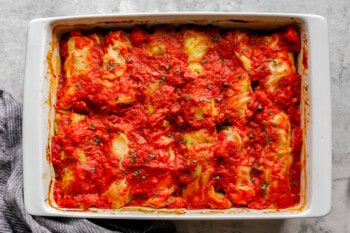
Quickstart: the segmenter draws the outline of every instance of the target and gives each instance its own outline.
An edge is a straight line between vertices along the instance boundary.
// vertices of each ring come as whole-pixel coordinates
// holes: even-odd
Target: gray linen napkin
[[[55,217],[42,217],[29,215],[25,210],[23,198],[23,182],[22,139],[22,106],[11,97],[7,92],[0,90],[0,196],[0,232],[57,232],[61,233],[102,232],[128,232],[132,233],[145,232],[153,233],[168,232],[176,232],[176,229],[172,223],[168,221],[142,221],[120,220],[88,219],[67,218]]]

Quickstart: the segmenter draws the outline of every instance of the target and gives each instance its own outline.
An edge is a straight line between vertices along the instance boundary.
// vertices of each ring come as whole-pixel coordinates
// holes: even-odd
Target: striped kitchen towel
[[[128,232],[132,233],[141,232],[157,233],[170,232],[176,232],[175,226],[170,221],[143,221],[121,220],[89,219],[66,218],[58,217],[47,217],[33,216],[27,213],[24,206],[23,193],[23,177],[22,144],[22,105],[14,100],[7,92],[0,90],[0,196],[0,232],[56,232],[60,233],[103,232]]]

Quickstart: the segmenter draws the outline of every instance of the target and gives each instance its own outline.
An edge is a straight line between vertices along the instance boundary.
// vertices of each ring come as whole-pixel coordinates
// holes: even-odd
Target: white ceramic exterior
[[[331,108],[328,39],[327,23],[323,17],[315,15],[264,13],[159,13],[157,14],[97,15],[35,19],[29,22],[27,42],[24,95],[23,124],[23,162],[24,196],[25,205],[28,213],[35,215],[52,216],[133,219],[210,219],[214,220],[223,219],[261,219],[315,217],[326,215],[331,207]],[[53,171],[47,159],[48,140],[52,132],[54,111],[52,107],[55,101],[54,92],[50,87],[55,86],[53,80],[59,69],[57,43],[61,34],[74,29],[86,29],[98,26],[103,28],[130,27],[137,24],[165,24],[163,23],[180,24],[187,23],[220,25],[222,27],[240,27],[256,29],[270,29],[293,23],[299,26],[303,42],[301,54],[298,59],[299,71],[303,79],[302,110],[303,123],[305,130],[302,160],[306,163],[302,176],[302,197],[301,205],[295,208],[277,211],[269,210],[230,209],[226,210],[156,210],[149,208],[125,208],[114,210],[81,211],[60,209],[51,205],[49,187]],[[307,61],[307,68],[302,66],[303,52]]]

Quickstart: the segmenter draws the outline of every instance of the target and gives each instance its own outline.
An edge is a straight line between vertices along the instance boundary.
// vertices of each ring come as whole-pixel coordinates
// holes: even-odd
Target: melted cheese
[[[231,206],[231,202],[227,199],[223,193],[217,192],[215,191],[214,186],[211,185],[207,193],[207,197],[209,202],[210,207],[215,209],[218,208],[218,209],[225,208],[230,208]]]
[[[188,55],[188,65],[193,74],[198,75],[202,73],[203,72],[203,68],[201,64],[200,63],[210,46],[210,39],[208,35],[202,32],[197,31],[193,30],[187,30],[184,34],[184,45],[183,43],[184,48]]]
[[[85,152],[81,149],[80,148],[76,148],[73,153],[74,153],[74,157],[81,163],[86,163],[87,159]]]
[[[129,147],[128,145],[129,141],[126,135],[122,133],[121,133],[115,137],[112,142],[112,146],[111,150],[113,154],[114,155],[118,157],[120,162],[119,163],[120,168],[122,163],[122,162],[127,154],[129,154]]]
[[[152,43],[148,45],[147,49],[149,56],[153,56],[162,55],[166,53],[166,46],[163,44],[159,42],[157,43]]]
[[[67,42],[67,50],[68,56],[64,64],[65,73],[68,80],[72,79],[73,76],[81,76],[86,74],[96,65],[91,59],[91,54],[94,47],[100,42],[95,33],[92,37],[74,36],[69,38]]]
[[[131,198],[130,189],[130,187],[125,178],[117,181],[114,181],[109,187],[107,191],[102,194],[103,199],[104,198],[108,200],[107,201],[113,205],[113,208],[119,208],[126,205],[126,204],[130,202]]]
[[[208,134],[207,130],[203,129],[200,130],[184,134],[183,139],[184,144],[185,144],[189,147],[191,147],[201,143],[209,143],[213,141],[213,137]]]
[[[171,195],[175,192],[177,187],[174,183],[173,185],[172,179],[170,175],[168,175],[159,182],[153,189],[153,196],[149,198],[141,205],[146,206],[147,206],[155,208],[160,208],[165,206],[169,204],[169,198],[171,198]]]
[[[127,52],[130,47],[130,42],[125,35],[124,31],[117,31],[109,34],[108,36],[111,37],[111,43],[107,46],[107,51],[103,57],[103,61],[102,68],[103,78],[109,79],[110,81],[122,76],[125,73],[126,69],[127,62],[129,58],[127,56],[128,52]]]
[[[229,90],[228,93],[229,96],[228,101],[228,107],[233,113],[235,115],[244,122],[247,122],[246,115],[247,106],[251,99],[252,88],[251,87],[251,83],[248,76],[244,75],[237,81],[236,85],[233,90]]]
[[[237,52],[235,52],[236,57],[242,62],[243,66],[245,69],[245,70],[249,72],[250,70],[251,72],[252,64],[252,60],[247,56],[241,53]]]
[[[284,60],[280,59],[273,59],[269,62],[268,67],[271,72],[271,75],[268,76],[266,81],[265,84],[266,89],[270,92],[272,92],[276,90],[278,85],[278,82],[284,77],[290,74],[292,70],[288,62]]]
[[[150,115],[151,114],[154,112],[154,108],[152,100],[152,96],[157,90],[161,88],[161,84],[158,82],[152,82],[146,90],[145,93],[145,99],[147,107],[147,111]]]
[[[277,139],[278,137],[277,146],[277,152],[278,154],[282,154],[291,152],[291,147],[290,143],[291,139],[291,132],[290,127],[291,129],[290,122],[288,116],[284,113],[278,113],[280,114],[275,115],[273,119],[269,121],[275,129],[277,134],[278,134]]]
[[[74,173],[71,169],[67,168],[65,168],[63,172],[64,172],[63,179],[62,177],[61,184],[61,188],[66,191],[69,191],[71,187],[72,183],[73,181],[74,183],[75,178]]]
[[[215,100],[213,99],[207,100],[209,99],[202,100],[199,97],[199,101],[204,102],[204,106],[198,107],[194,107],[194,118],[197,119],[202,119],[209,117],[214,117],[218,115],[218,112],[215,106]],[[201,105],[203,105],[202,103]],[[206,117],[205,116],[206,114]]]
[[[226,134],[226,140],[228,141],[232,141],[236,143],[238,151],[239,151],[243,148],[244,144],[247,140],[247,138],[246,136],[242,138],[238,131],[235,127],[224,127],[222,131],[223,132]]]
[[[237,171],[237,178],[236,185],[234,185],[234,188],[235,192],[230,192],[229,196],[233,203],[241,205],[245,205],[255,194],[255,191],[250,177],[251,167],[243,166],[238,166],[238,167],[234,169]]]

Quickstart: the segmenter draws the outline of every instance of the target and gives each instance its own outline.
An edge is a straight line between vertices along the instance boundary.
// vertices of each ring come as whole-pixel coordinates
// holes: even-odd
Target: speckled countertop
[[[27,26],[29,21],[34,18],[72,15],[91,14],[150,12],[188,11],[229,12],[275,12],[319,14],[327,18],[328,22],[331,70],[333,146],[333,158],[332,209],[328,215],[321,218],[257,221],[182,221],[175,222],[179,232],[187,233],[200,232],[254,232],[258,233],[277,232],[291,233],[296,232],[331,232],[350,233],[350,95],[350,0],[320,0],[316,1],[308,0],[272,0],[268,1],[258,0],[218,0],[214,1],[206,0],[149,0],[145,1],[137,0],[82,1],[72,0],[54,0],[50,1],[32,0],[15,1],[5,0],[0,0],[0,88],[9,92],[19,101],[23,102],[23,85]]]

